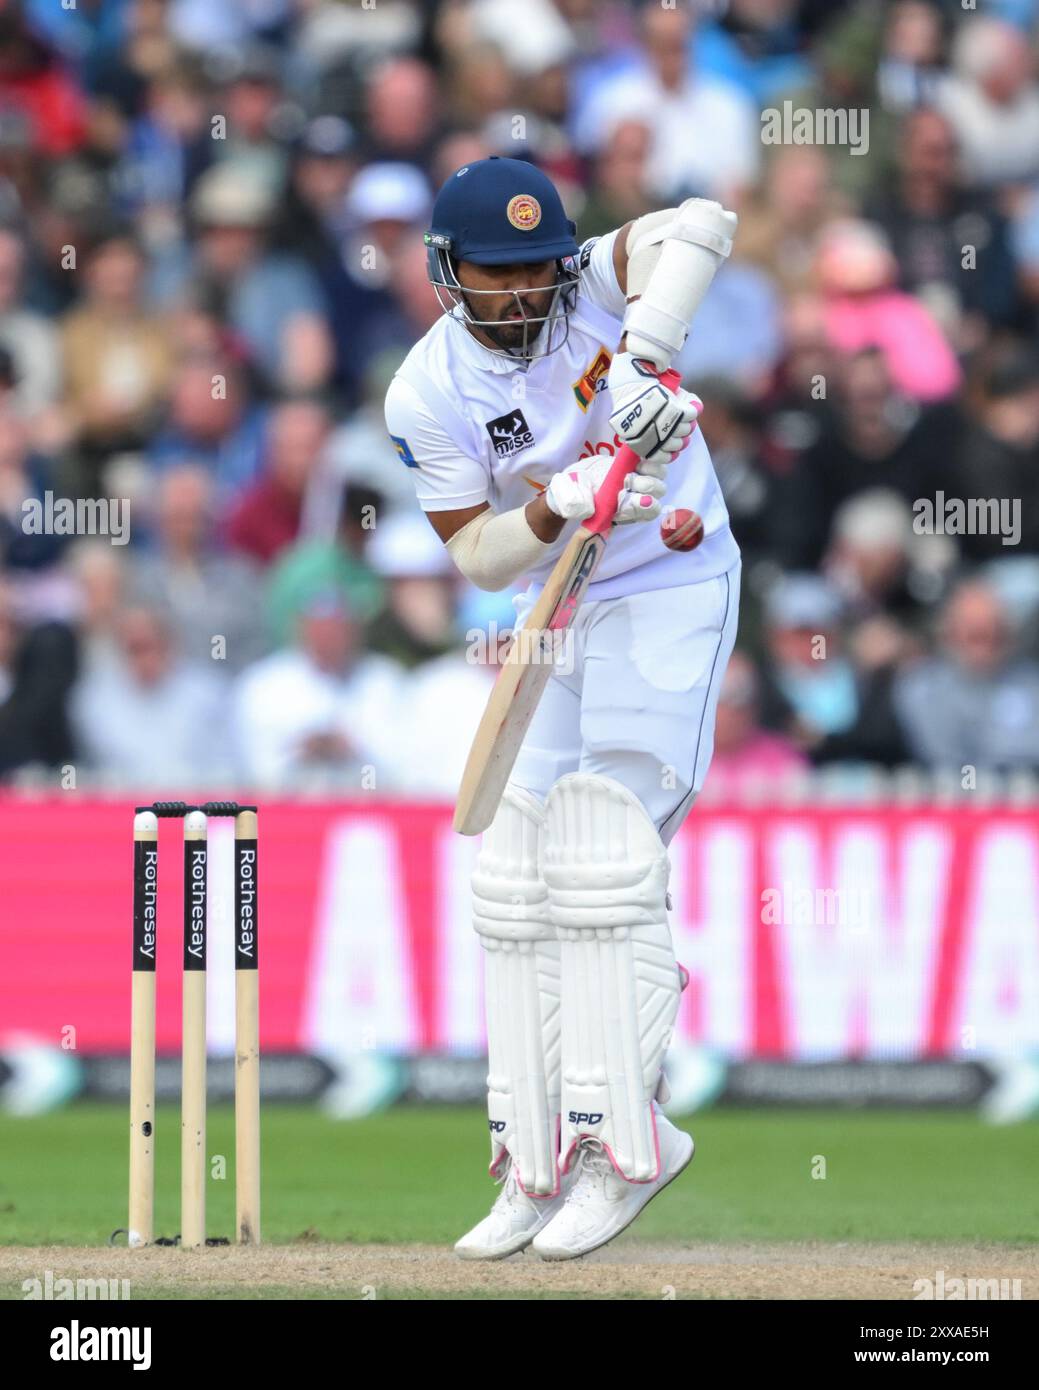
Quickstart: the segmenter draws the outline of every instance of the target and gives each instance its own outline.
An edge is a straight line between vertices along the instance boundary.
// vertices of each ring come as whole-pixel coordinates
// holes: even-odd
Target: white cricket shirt
[[[459,510],[487,502],[497,513],[522,507],[543,490],[552,476],[578,459],[596,454],[612,458],[620,443],[608,420],[612,409],[606,378],[610,359],[621,336],[625,301],[613,267],[614,232],[583,243],[580,285],[566,343],[555,352],[527,363],[486,350],[459,320],[444,315],[411,350],[391,384],[385,402],[386,425],[403,464],[411,470],[421,508],[428,512]],[[693,583],[723,574],[740,558],[706,444],[698,427],[688,445],[669,467],[664,510],[687,506],[703,518],[705,538],[696,550],[686,553],[668,551],[660,537],[659,522],[629,524],[614,528],[587,598],[593,599]],[[544,582],[578,523],[570,523],[529,578],[538,587]]]

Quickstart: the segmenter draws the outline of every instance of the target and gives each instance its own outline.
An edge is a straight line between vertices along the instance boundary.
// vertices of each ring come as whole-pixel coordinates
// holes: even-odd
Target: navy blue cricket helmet
[[[517,159],[493,156],[462,167],[447,179],[434,202],[431,226],[424,239],[428,248],[447,250],[453,257],[484,265],[536,262],[578,255],[575,224],[567,218],[559,195],[551,180],[536,165]]]
[[[545,319],[530,319],[531,326],[565,320],[572,306],[579,273],[575,223],[567,218],[559,193],[547,175],[531,163],[517,159],[494,156],[463,166],[446,180],[435,200],[430,228],[425,235],[429,277],[446,311],[457,311],[463,322],[489,329],[496,324],[474,318],[462,299],[454,264],[458,259],[488,266],[556,261],[561,303]],[[531,356],[533,345],[526,337],[518,355]],[[556,350],[547,342],[542,344],[542,351]],[[470,298],[490,291],[468,291]],[[446,303],[442,291],[449,293]]]

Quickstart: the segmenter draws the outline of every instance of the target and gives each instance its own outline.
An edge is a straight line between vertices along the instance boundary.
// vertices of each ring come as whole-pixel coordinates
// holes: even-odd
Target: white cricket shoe
[[[505,1258],[527,1247],[534,1238],[561,1209],[571,1180],[564,1177],[560,1193],[550,1197],[533,1198],[526,1195],[520,1186],[511,1157],[506,1160],[507,1170],[500,1192],[489,1214],[455,1244],[455,1252],[464,1259],[493,1260]]]
[[[559,1213],[533,1241],[533,1249],[546,1260],[563,1260],[583,1255],[607,1243],[630,1225],[648,1202],[680,1174],[692,1159],[694,1148],[692,1136],[674,1127],[658,1109],[656,1119],[661,1165],[659,1177],[651,1182],[631,1183],[618,1174],[600,1140],[591,1137],[581,1140],[573,1166],[574,1182]]]

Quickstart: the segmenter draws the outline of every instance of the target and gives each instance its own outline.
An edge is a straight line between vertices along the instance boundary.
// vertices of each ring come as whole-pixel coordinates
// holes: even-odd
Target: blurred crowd
[[[168,795],[178,787],[365,790],[450,795],[512,616],[511,599],[463,586],[423,516],[382,421],[382,397],[398,362],[441,312],[427,280],[422,236],[436,189],[454,168],[494,152],[531,159],[553,176],[584,239],[693,194],[721,199],[741,214],[736,251],[707,298],[678,365],[705,403],[703,424],[746,564],[741,634],[719,707],[715,784],[824,764],[1039,770],[1039,0],[813,0],[133,0],[0,0],[0,780],[75,776]],[[864,113],[858,144],[763,139],[763,110]],[[67,526],[46,508],[55,497],[84,505]]]

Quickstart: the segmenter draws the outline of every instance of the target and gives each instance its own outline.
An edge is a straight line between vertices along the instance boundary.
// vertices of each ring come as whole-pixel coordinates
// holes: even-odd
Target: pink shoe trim
[[[657,1181],[661,1174],[662,1168],[655,1111],[651,1104],[650,1110],[656,1163],[654,1174],[644,1179],[634,1179],[625,1174],[610,1146],[598,1136],[589,1134],[578,1134],[562,1159],[560,1166],[563,1173],[569,1172],[573,1159],[573,1155],[581,1140],[586,1137],[598,1139],[607,1154],[616,1173],[625,1181],[633,1185],[639,1185]]]
[[[551,1199],[560,1195],[561,1187],[561,1176],[558,1160],[555,1166],[555,1184],[551,1192],[541,1193],[529,1191],[523,1182],[518,1162],[513,1158],[516,1168],[517,1184],[524,1195],[534,1201]],[[511,1156],[507,1147],[503,1146],[497,1157],[493,1158],[488,1170],[489,1174],[492,1178],[498,1178],[501,1167],[505,1158]],[[558,1154],[560,1141],[561,1127],[561,1115],[557,1115],[555,1122],[555,1148]]]

